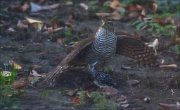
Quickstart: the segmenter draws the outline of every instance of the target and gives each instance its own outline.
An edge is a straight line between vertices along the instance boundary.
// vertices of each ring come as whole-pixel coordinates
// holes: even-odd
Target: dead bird
[[[116,87],[116,84],[113,80],[113,79],[110,74],[106,73],[102,71],[98,71],[95,69],[95,65],[98,63],[96,62],[90,65],[88,65],[88,68],[91,75],[94,79],[94,83],[98,86],[100,87],[103,86],[111,86]]]

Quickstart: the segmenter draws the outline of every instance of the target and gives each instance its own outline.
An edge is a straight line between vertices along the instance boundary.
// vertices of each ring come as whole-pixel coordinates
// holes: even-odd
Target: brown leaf
[[[116,11],[114,11],[113,14],[112,12],[110,17],[108,17],[108,19],[113,20],[119,20],[123,17]]]
[[[120,15],[117,11],[116,11],[115,11],[111,13],[96,13],[96,15],[110,20],[119,20],[123,17],[121,16]]]
[[[18,80],[14,81],[12,85],[11,85],[13,89],[19,90],[25,88],[28,84],[28,80],[29,82],[28,77],[23,77]]]
[[[140,5],[128,5],[126,8],[127,11],[142,11],[144,8]]]
[[[18,70],[22,69],[22,66],[19,64],[12,60],[10,60],[9,63],[14,69],[18,69]]]
[[[57,41],[58,44],[62,45],[64,41],[64,39],[62,38],[58,38]]]
[[[21,29],[23,29],[28,28],[28,24],[27,23],[20,20],[19,20],[17,24],[17,27]]]
[[[30,8],[30,6],[28,2],[25,2],[22,6],[20,2],[16,2],[12,4],[11,4],[8,9],[9,11],[18,12],[24,12],[29,10]]]
[[[125,9],[123,8],[123,4],[120,3],[119,0],[113,0],[110,5],[110,6],[113,10],[118,12],[123,13],[125,12]]]
[[[152,3],[152,12],[155,13],[157,12],[158,7],[157,3]]]
[[[25,4],[21,6],[22,13],[23,12],[25,12],[29,10],[30,9],[30,5],[27,1]]]
[[[77,96],[76,96],[72,98],[71,101],[74,105],[80,105],[81,103],[80,98]]]
[[[126,103],[127,101],[127,97],[123,95],[121,95],[117,100],[117,102],[122,103]]]
[[[140,13],[133,11],[131,12],[129,12],[127,16],[128,19],[137,19],[140,15]]]
[[[54,18],[53,20],[52,18],[51,25],[53,28],[54,29],[58,28],[59,26],[60,28],[60,20],[56,18]]]
[[[117,100],[117,101],[121,107],[125,108],[129,107],[130,103],[129,105],[126,97],[127,96],[121,95]]]
[[[180,45],[180,38],[177,38],[177,36],[174,40],[175,45]]]
[[[164,18],[154,18],[152,21],[160,24],[161,25],[174,24],[175,24],[175,20],[171,17],[166,17]]]
[[[110,86],[102,86],[101,89],[103,91],[105,95],[109,96],[113,96],[118,94],[118,90]]]
[[[113,9],[117,9],[117,8],[121,7],[121,2],[120,4],[119,0],[113,0],[110,5],[111,8]]]
[[[75,24],[75,20],[73,15],[71,13],[68,17],[68,21],[67,19],[66,24],[70,25],[68,26],[73,26]]]
[[[159,103],[159,105],[161,108],[161,110],[180,110],[180,105],[176,104],[171,104],[163,103]]]

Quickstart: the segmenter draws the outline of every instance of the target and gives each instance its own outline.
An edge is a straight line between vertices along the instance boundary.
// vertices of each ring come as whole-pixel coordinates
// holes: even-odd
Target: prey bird
[[[107,86],[105,85],[110,86],[111,86],[115,87],[116,85],[116,84],[113,80],[113,79],[110,74],[104,72],[98,71],[95,69],[95,65],[98,63],[96,61],[94,64],[90,65],[88,65],[88,69],[91,76],[93,77],[94,81],[95,84],[100,87],[103,86]]]

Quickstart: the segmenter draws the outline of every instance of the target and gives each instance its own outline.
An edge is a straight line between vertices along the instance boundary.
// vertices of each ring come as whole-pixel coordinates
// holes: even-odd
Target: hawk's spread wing
[[[139,64],[145,66],[157,66],[157,56],[155,54],[154,50],[150,47],[147,46],[143,41],[135,39],[136,38],[124,37],[118,37],[117,42],[116,53],[122,55],[129,57],[133,59]]]

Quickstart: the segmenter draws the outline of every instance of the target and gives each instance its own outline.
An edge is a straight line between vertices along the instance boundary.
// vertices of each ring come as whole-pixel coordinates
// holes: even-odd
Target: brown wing
[[[155,56],[154,51],[154,50],[146,45],[145,45],[143,41],[128,37],[118,37],[117,42],[117,46],[116,53],[122,55],[129,57],[133,59],[139,64],[145,66],[157,66],[157,56]]]
[[[91,37],[84,39],[80,41],[80,42],[76,44],[72,50],[66,57],[67,60],[60,62],[62,63],[66,62],[65,63],[70,65],[75,64],[80,64],[85,63],[85,59],[88,51],[88,48],[89,50],[91,46],[93,41],[94,41],[94,37]]]
[[[70,65],[74,64],[78,64],[84,61],[85,61],[85,56],[87,53],[87,51],[86,51],[92,43],[92,42],[94,39],[93,37],[89,37],[89,38],[84,39],[77,43],[72,50],[61,62],[54,70],[49,72],[47,77],[41,82],[37,85],[40,87],[50,87],[54,86],[55,83],[59,76],[70,67]]]

